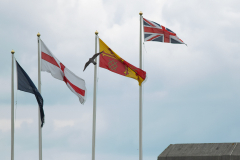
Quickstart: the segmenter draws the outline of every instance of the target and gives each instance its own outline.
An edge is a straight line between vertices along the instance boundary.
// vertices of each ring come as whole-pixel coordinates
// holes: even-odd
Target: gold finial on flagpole
[[[96,29],[95,34],[98,35],[98,31]]]
[[[140,15],[142,15],[143,14],[141,10],[139,14]]]
[[[11,53],[14,54],[15,52],[16,51],[12,50]]]
[[[40,37],[40,33],[38,32],[37,36]]]

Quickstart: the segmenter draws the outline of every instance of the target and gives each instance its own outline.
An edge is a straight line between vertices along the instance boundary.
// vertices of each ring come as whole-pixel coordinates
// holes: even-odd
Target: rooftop
[[[198,144],[171,144],[158,156],[158,160],[240,160],[240,144],[238,143],[200,143]]]

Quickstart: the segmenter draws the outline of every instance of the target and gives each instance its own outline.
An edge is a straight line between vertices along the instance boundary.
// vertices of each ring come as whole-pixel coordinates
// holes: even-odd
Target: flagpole
[[[142,160],[142,83],[140,87],[139,85],[139,160]],[[140,14],[140,51],[139,49],[140,53],[139,53],[140,55],[139,68],[142,69],[142,14],[143,14],[140,10],[139,16]]]
[[[11,51],[12,55],[12,61],[11,76],[11,160],[14,160],[14,55],[15,51],[13,50]]]
[[[97,80],[97,65],[99,64],[96,64],[94,67],[94,88],[93,103],[93,123],[92,138],[92,160],[95,160],[95,143],[96,127],[96,96]],[[96,30],[95,35],[95,53],[97,53],[97,45],[98,33]],[[96,56],[95,61],[97,63],[97,58]]]
[[[38,40],[38,90],[41,95],[41,58],[40,43],[40,33],[37,34]],[[39,136],[39,160],[42,160],[42,135],[41,120],[40,111],[40,107],[37,108],[39,108],[38,111],[38,120]]]

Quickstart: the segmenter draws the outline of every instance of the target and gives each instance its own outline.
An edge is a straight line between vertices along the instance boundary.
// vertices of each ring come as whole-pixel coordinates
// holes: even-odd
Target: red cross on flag
[[[85,94],[86,90],[85,81],[77,76],[73,73],[60,62],[51,52],[43,42],[42,40],[41,43],[41,71],[45,71],[51,73],[52,76],[57,79],[64,81],[68,87],[74,94],[78,96],[79,100],[81,103],[82,105],[85,101]]]

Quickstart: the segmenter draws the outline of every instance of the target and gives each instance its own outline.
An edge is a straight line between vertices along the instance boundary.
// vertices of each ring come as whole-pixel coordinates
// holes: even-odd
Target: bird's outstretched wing
[[[89,59],[88,63],[87,61],[84,67],[84,69],[83,72],[91,62]]]
[[[94,59],[104,51],[94,54],[92,58],[90,58],[88,62],[87,61],[84,67],[84,68],[83,72],[91,62],[92,63],[93,63],[95,66],[96,62],[94,62]]]
[[[104,51],[97,53],[93,55],[92,59],[94,59]]]

